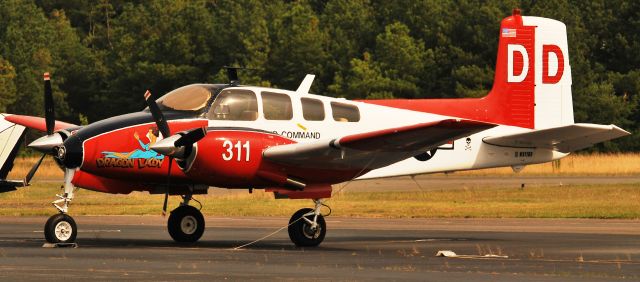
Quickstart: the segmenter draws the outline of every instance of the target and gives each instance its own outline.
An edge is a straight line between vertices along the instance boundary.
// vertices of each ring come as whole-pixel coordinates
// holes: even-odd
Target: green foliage
[[[570,49],[576,122],[615,123],[633,132],[640,131],[640,2],[617,0],[580,1],[576,0],[544,1],[505,0],[501,1],[377,0],[310,0],[288,1],[232,0],[127,1],[123,0],[3,0],[0,6],[0,110],[31,115],[42,115],[42,72],[52,72],[58,117],[72,122],[95,121],[118,114],[139,110],[144,106],[141,96],[147,88],[158,96],[185,84],[201,82],[226,82],[223,65],[244,66],[252,69],[241,74],[243,83],[294,89],[307,72],[317,75],[311,91],[319,94],[359,99],[466,97],[483,97],[492,87],[500,21],[516,7],[522,8],[524,14],[553,18],[566,23]],[[601,146],[599,150],[640,150],[640,137],[636,134]]]
[[[14,80],[16,76],[15,70],[13,66],[6,60],[0,57],[0,111],[6,111],[7,106],[11,104],[15,101],[16,92],[16,88]]]
[[[89,123],[88,118],[84,115],[80,113],[78,116],[79,122],[80,120],[80,125],[83,126],[88,125]]]
[[[313,73],[320,77],[324,76],[323,66],[329,58],[326,50],[327,34],[320,28],[319,19],[307,2],[291,2],[281,14],[274,15],[270,28],[272,32],[273,42],[266,69],[268,79],[276,86],[294,90],[307,73]],[[321,82],[313,85],[321,89],[325,87]]]

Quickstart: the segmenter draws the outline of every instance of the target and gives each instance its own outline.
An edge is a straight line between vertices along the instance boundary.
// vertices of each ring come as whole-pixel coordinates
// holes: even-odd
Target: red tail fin
[[[535,44],[535,26],[524,26],[519,10],[514,10],[513,16],[503,19],[500,30],[500,36],[493,88],[487,97],[485,97],[488,109],[497,122],[510,125],[528,128],[534,128],[535,84],[534,80]]]

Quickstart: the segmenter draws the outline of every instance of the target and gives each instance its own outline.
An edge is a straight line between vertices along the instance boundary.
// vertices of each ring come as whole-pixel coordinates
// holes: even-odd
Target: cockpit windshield
[[[165,109],[181,111],[198,111],[204,108],[212,95],[212,91],[208,85],[200,84],[193,84],[178,88],[168,93],[156,100],[161,109]]]

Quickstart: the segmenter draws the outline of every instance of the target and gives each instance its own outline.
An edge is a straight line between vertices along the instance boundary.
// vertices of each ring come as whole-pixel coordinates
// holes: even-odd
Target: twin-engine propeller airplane
[[[9,191],[28,185],[45,155],[51,155],[64,171],[63,191],[53,203],[59,212],[47,221],[44,229],[46,241],[54,243],[74,242],[77,234],[76,223],[67,213],[76,187],[102,192],[127,194],[137,190],[165,194],[164,211],[167,195],[180,195],[184,201],[168,217],[168,232],[174,240],[180,242],[196,242],[204,232],[205,222],[201,211],[189,205],[193,195],[207,193],[210,186],[238,189],[264,189],[284,198],[314,200],[314,207],[299,210],[291,218],[288,230],[291,241],[298,246],[317,246],[323,241],[327,228],[321,211],[322,199],[331,197],[333,184],[352,180],[509,166],[517,170],[529,164],[548,162],[567,156],[570,152],[630,134],[616,126],[574,123],[571,90],[571,77],[565,24],[546,18],[521,16],[518,10],[502,21],[494,84],[489,94],[480,99],[348,100],[308,94],[314,75],[307,75],[296,91],[239,85],[235,68],[228,69],[230,82],[226,84],[192,84],[174,90],[157,99],[146,93],[147,108],[139,112],[113,117],[84,126],[55,121],[49,75],[45,74],[45,118],[3,114],[1,139],[6,145],[0,153],[0,177],[5,179],[14,159],[26,126],[47,133],[28,146],[45,154],[22,181],[1,181],[2,191]]]

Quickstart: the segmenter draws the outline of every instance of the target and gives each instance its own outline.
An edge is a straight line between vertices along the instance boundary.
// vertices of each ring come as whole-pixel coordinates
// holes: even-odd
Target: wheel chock
[[[79,244],[75,243],[44,243],[42,247],[45,248],[77,248]]]

